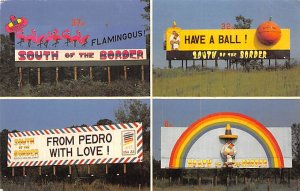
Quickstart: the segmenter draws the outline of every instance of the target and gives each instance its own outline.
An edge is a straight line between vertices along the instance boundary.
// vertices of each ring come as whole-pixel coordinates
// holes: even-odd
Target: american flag
[[[124,144],[128,144],[133,142],[133,136],[134,138],[133,132],[127,132],[123,134],[123,138]]]

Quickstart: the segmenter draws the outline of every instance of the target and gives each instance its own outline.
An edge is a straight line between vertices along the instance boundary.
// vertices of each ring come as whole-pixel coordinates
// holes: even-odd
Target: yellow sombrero
[[[239,137],[237,135],[233,135],[231,131],[231,127],[229,123],[228,125],[227,123],[225,131],[225,135],[220,135],[219,138],[222,139],[236,139]]]

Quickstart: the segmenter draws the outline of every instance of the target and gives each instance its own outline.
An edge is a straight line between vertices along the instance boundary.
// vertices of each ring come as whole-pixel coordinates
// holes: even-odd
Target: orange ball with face
[[[281,30],[279,26],[275,23],[271,21],[267,21],[263,23],[259,25],[259,26],[257,29],[257,33],[256,33],[258,38],[260,42],[266,45],[273,45],[277,43],[280,40],[281,36]]]

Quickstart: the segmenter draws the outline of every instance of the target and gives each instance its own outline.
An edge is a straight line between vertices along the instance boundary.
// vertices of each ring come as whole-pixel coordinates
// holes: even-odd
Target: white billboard
[[[180,168],[221,168],[225,167],[238,168],[292,168],[291,127],[267,127],[245,115],[233,113],[218,113],[204,117],[188,127],[162,127],[161,130],[161,145],[161,168],[169,168],[173,169]]]
[[[135,123],[108,125],[103,125],[84,127],[79,127],[59,129],[41,130],[9,133],[8,138],[8,167],[25,166],[37,166],[60,165],[100,164],[109,163],[131,163],[142,162],[143,154],[142,123],[135,122]]]
[[[15,50],[15,61],[52,61],[52,62],[59,61],[105,61],[132,60],[146,60],[146,49],[111,49],[109,50]]]

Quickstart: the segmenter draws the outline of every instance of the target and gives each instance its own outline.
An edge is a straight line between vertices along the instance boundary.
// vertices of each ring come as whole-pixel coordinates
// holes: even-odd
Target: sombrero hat
[[[11,33],[19,31],[27,25],[28,23],[27,19],[23,17],[17,18],[13,15],[11,15],[10,18],[10,22],[6,24],[5,28],[8,33]]]
[[[237,135],[233,135],[231,131],[231,127],[229,123],[228,125],[227,123],[225,131],[225,135],[220,135],[219,138],[222,139],[236,139],[239,137]]]

